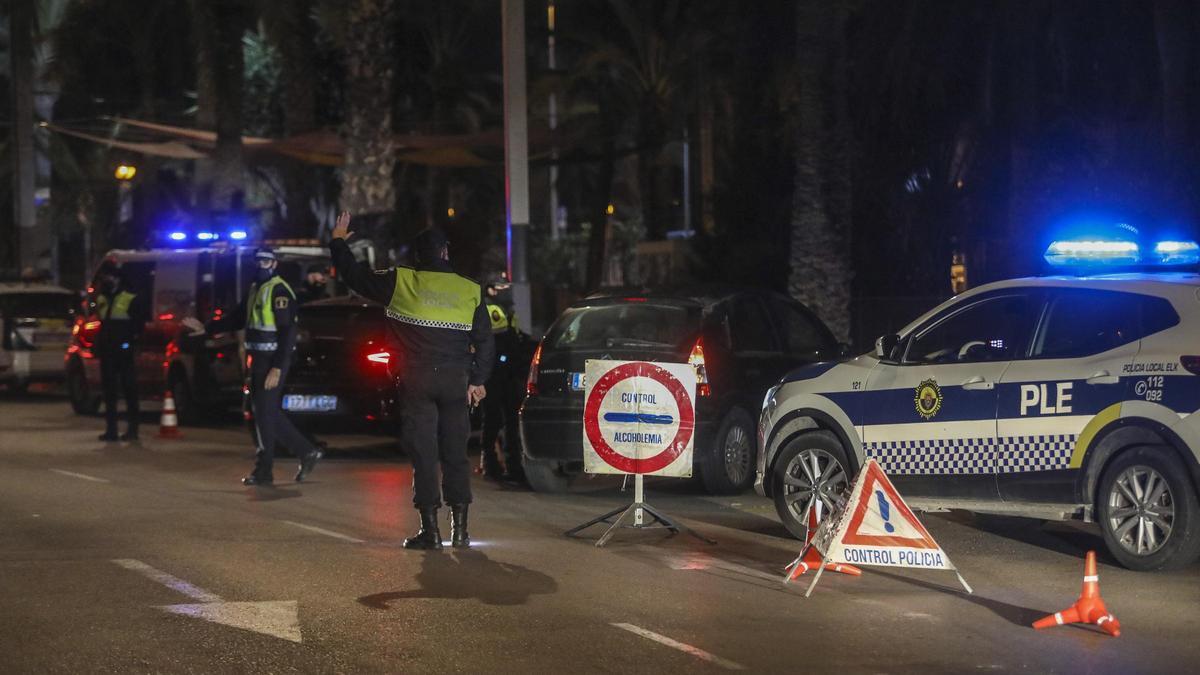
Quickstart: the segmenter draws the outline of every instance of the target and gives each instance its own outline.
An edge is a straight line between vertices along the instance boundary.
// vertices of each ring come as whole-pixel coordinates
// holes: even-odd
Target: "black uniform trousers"
[[[518,436],[517,432],[519,400],[514,389],[514,384],[511,371],[507,364],[497,364],[486,386],[487,395],[481,404],[485,407],[481,440],[483,461],[485,470],[494,470],[497,465],[495,443],[500,437],[502,429],[504,433],[503,446],[506,468],[509,474],[518,474],[521,464],[520,446],[517,440]]]
[[[132,436],[137,436],[139,417],[139,395],[136,374],[136,358],[134,350],[130,348],[99,352],[101,379],[105,407],[106,433],[110,435],[116,435],[118,423],[118,397],[123,394],[126,404],[128,433]]]
[[[273,479],[274,450],[277,443],[282,443],[297,457],[302,458],[316,450],[315,446],[296,428],[281,407],[282,395],[288,372],[288,366],[282,367],[279,385],[268,391],[263,384],[272,366],[270,352],[252,352],[251,373],[251,401],[258,447],[254,474],[261,479]]]
[[[466,451],[469,433],[469,422],[467,396],[468,377],[465,367],[409,366],[402,373],[399,387],[401,414],[401,448],[413,462],[414,504],[418,509],[441,506],[442,495],[448,505],[467,504],[472,501],[470,485],[470,466]],[[439,463],[441,471],[441,491],[439,491]]]

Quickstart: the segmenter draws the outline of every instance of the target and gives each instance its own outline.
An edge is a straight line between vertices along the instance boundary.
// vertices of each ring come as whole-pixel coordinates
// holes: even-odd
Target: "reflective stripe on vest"
[[[501,333],[508,330],[512,324],[512,321],[501,306],[490,303],[486,305],[493,333]]]
[[[272,300],[274,288],[278,285],[282,284],[288,294],[295,298],[295,294],[283,278],[279,276],[275,276],[260,287],[256,285],[251,287],[252,302],[247,315],[246,329],[264,332],[276,332],[276,324],[273,304]]]
[[[440,272],[399,267],[395,269],[396,279],[394,292],[386,310],[386,315],[393,320],[419,326],[468,331],[472,328],[475,310],[480,303],[481,289],[477,283],[452,272]]]
[[[102,294],[97,299],[97,313],[101,320],[126,320],[130,319],[129,310],[132,302],[137,295],[127,291],[121,291],[116,294],[110,309],[108,296]]]

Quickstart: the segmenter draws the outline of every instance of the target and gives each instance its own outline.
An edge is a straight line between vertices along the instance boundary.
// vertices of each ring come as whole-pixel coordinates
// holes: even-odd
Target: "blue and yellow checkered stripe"
[[[868,457],[877,460],[886,473],[896,475],[932,475],[955,474],[971,475],[1055,470],[1068,468],[1077,437],[1073,435],[1035,435],[988,439],[984,438],[896,441],[864,444],[864,449]]]

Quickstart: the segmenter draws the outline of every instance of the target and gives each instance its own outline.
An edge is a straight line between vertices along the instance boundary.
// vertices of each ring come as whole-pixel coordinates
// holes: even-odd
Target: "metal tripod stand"
[[[716,542],[686,527],[644,502],[644,476],[637,473],[634,477],[634,502],[626,507],[621,507],[566,531],[564,536],[573,536],[583,530],[600,523],[611,523],[609,527],[594,545],[601,548],[616,532],[618,528],[623,526],[635,529],[666,529],[675,534],[685,532],[709,544],[716,544]],[[622,525],[628,519],[632,519],[632,525]],[[651,517],[647,522],[646,514]]]

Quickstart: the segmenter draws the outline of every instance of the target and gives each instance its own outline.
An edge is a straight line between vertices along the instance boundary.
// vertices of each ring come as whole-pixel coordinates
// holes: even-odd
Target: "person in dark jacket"
[[[142,334],[151,314],[150,298],[133,287],[124,271],[114,265],[101,274],[99,293],[96,299],[96,315],[101,323],[95,341],[94,353],[99,357],[105,412],[106,430],[98,439],[105,442],[138,441],[139,403],[139,389],[137,381],[137,355]],[[118,399],[121,395],[126,401],[126,432],[118,437]]]
[[[442,549],[437,513],[444,497],[451,510],[452,545],[459,548],[471,545],[467,529],[468,506],[471,502],[470,465],[466,452],[469,429],[468,406],[475,406],[485,398],[494,352],[492,332],[479,283],[453,272],[449,262],[448,242],[443,232],[433,227],[420,232],[414,242],[416,267],[398,267],[373,271],[356,261],[348,245],[350,214],[340,214],[329,247],[338,276],[354,291],[385,306],[391,354],[396,355],[401,411],[401,446],[414,465],[414,505],[420,513],[421,527],[416,535],[405,540],[406,549]],[[438,478],[439,463],[441,471],[441,490]]]
[[[184,324],[198,333],[220,333],[244,327],[244,343],[250,377],[251,402],[258,448],[254,468],[241,482],[248,486],[269,486],[273,484],[274,453],[277,442],[281,442],[302,460],[295,481],[301,483],[309,474],[323,454],[292,423],[281,408],[282,391],[292,359],[298,332],[296,297],[287,282],[277,274],[278,260],[270,248],[260,248],[255,252],[256,280],[251,286],[247,298],[237,310],[205,325],[194,319],[185,319]]]
[[[483,403],[484,413],[481,438],[481,469],[484,477],[521,483],[524,479],[517,428],[521,397],[517,389],[516,372],[521,335],[517,328],[511,300],[511,285],[506,282],[493,282],[486,285],[486,307],[494,337],[496,354],[492,374],[486,385],[489,394]],[[502,472],[496,444],[499,439],[505,456]]]

